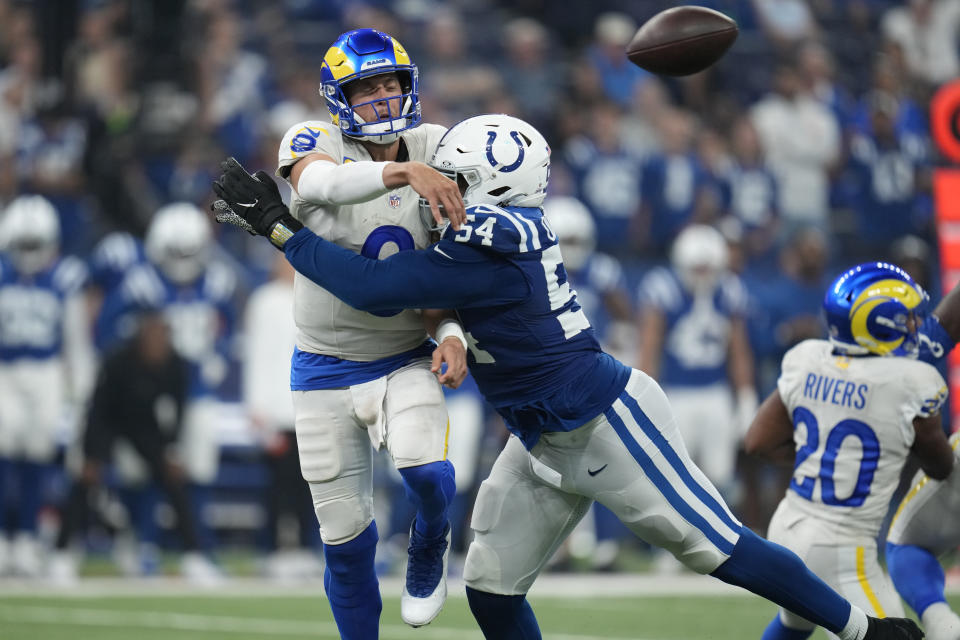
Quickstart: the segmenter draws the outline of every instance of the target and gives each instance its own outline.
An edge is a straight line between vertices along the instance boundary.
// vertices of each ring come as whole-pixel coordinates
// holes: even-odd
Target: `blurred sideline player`
[[[849,600],[877,617],[904,616],[900,599],[879,564],[876,541],[908,454],[914,453],[923,469],[934,478],[945,478],[952,470],[953,456],[942,428],[940,410],[947,396],[946,382],[931,364],[917,360],[921,338],[918,330],[927,312],[928,296],[905,271],[886,262],[860,264],[842,273],[828,289],[822,302],[830,339],[802,341],[784,356],[777,389],[765,400],[747,434],[746,451],[789,459],[796,449],[792,483],[769,524],[768,538],[796,551],[814,571]],[[782,608],[764,632],[763,640],[794,640],[812,635],[815,625]]]
[[[72,257],[59,258],[60,228],[56,210],[43,196],[20,196],[9,205],[0,222],[0,402],[0,575],[8,564],[15,573],[32,578],[43,570],[36,525],[50,466],[57,451],[59,432],[70,403],[81,412],[92,385],[95,364],[81,288],[87,275],[83,263]],[[12,496],[17,518],[12,544],[6,538],[5,508]],[[12,481],[16,491],[10,497],[11,487],[4,481]]]
[[[296,329],[293,317],[294,293],[294,271],[287,261],[280,259],[275,261],[271,280],[257,288],[250,294],[244,313],[243,401],[257,440],[261,443],[269,476],[263,502],[266,517],[261,535],[261,545],[266,555],[263,569],[267,576],[278,579],[310,577],[318,570],[316,556],[310,551],[318,549],[319,535],[316,526],[309,489],[300,472],[289,378],[290,360],[295,345]],[[278,536],[281,517],[288,512],[298,526],[299,543],[295,549],[280,550]]]
[[[718,230],[706,225],[689,225],[677,237],[670,253],[671,267],[654,267],[640,284],[641,313],[640,320],[639,368],[658,381],[669,399],[679,428],[692,459],[728,498],[733,490],[736,454],[739,440],[757,407],[753,363],[745,321],[747,293],[740,279],[728,269],[728,252],[726,240]]]
[[[215,393],[227,374],[228,339],[233,335],[236,318],[235,303],[236,277],[229,267],[211,259],[212,234],[206,215],[192,204],[183,202],[166,205],[157,211],[150,223],[144,243],[147,261],[135,264],[127,272],[118,287],[104,300],[98,325],[101,331],[100,344],[106,349],[131,335],[137,310],[144,308],[161,308],[169,324],[174,348],[190,365],[190,382],[182,432],[178,443],[182,464],[190,484],[190,492],[202,550],[209,553],[214,546],[213,535],[203,516],[219,463]],[[120,452],[117,462],[123,476],[129,484],[136,484],[147,476],[141,461],[127,453]],[[138,492],[141,500],[150,500],[151,492]],[[149,508],[141,504],[133,510]]]
[[[159,308],[144,308],[136,311],[132,319],[136,327],[134,335],[104,356],[86,419],[82,442],[83,460],[62,510],[61,526],[56,542],[57,553],[51,559],[49,575],[56,583],[67,586],[75,582],[77,575],[76,563],[69,546],[78,529],[82,531],[88,517],[88,507],[93,493],[103,481],[105,468],[112,460],[115,444],[120,441],[127,443],[145,463],[151,481],[161,485],[173,510],[184,553],[180,563],[186,578],[204,584],[216,584],[220,575],[205,570],[207,563],[198,551],[198,538],[176,444],[182,424],[189,379],[188,363],[173,349],[168,325]]]
[[[624,363],[629,364],[633,361],[635,348],[634,314],[621,263],[611,255],[596,251],[596,225],[589,210],[577,197],[555,196],[545,198],[543,205],[544,215],[557,236],[570,284],[603,349]],[[571,553],[576,556],[582,554],[581,546],[585,546],[591,556],[591,567],[596,570],[609,570],[615,568],[621,539],[631,534],[614,514],[599,503],[593,505],[593,544],[582,545],[571,541]],[[570,536],[572,541],[581,538],[589,539],[589,530],[586,536],[579,534],[579,530]]]
[[[382,605],[374,565],[378,531],[374,520],[371,446],[386,447],[405,484],[408,497],[418,510],[410,529],[407,570],[401,601],[401,618],[413,627],[427,624],[440,612],[446,597],[446,569],[450,535],[448,507],[455,491],[454,469],[447,458],[448,419],[438,378],[430,371],[432,347],[425,326],[441,343],[433,355],[436,370],[442,361],[458,360],[439,381],[452,379],[455,387],[465,373],[465,341],[458,323],[437,313],[385,308],[373,314],[350,307],[298,273],[295,280],[294,315],[299,331],[290,374],[302,474],[310,485],[326,558],[325,589],[342,638],[376,638]],[[462,219],[464,207],[455,183],[425,164],[446,129],[421,122],[417,69],[398,40],[371,28],[343,33],[327,51],[321,69],[321,90],[333,122],[311,120],[291,126],[280,144],[277,174],[293,186],[291,209],[298,220],[347,249],[373,259],[426,246],[431,233],[419,214],[418,194],[430,200],[438,224],[440,206]]]
[[[870,619],[811,573],[794,553],[757,537],[735,520],[715,488],[688,457],[665,396],[653,379],[620,363],[602,351],[568,283],[556,237],[540,210],[549,175],[550,149],[540,133],[525,122],[501,114],[472,117],[452,127],[430,161],[457,179],[469,210],[466,224],[446,227],[440,241],[428,249],[398,253],[383,261],[370,260],[321,239],[291,216],[276,185],[263,171],[252,177],[234,160],[226,161],[214,191],[257,233],[271,238],[299,271],[359,309],[453,307],[463,322],[470,345],[471,371],[486,399],[499,411],[513,434],[479,491],[471,525],[475,535],[467,556],[464,574],[470,608],[487,639],[539,639],[542,634],[525,594],[548,560],[596,499],[606,504],[640,537],[668,549],[692,569],[751,590],[820,623],[846,640],[923,637],[913,622],[902,618]]]
[[[928,640],[960,640],[960,617],[950,609],[945,597],[945,574],[936,558],[955,549],[960,543],[960,475],[956,471],[960,449],[960,434],[955,433],[950,439],[954,454],[955,471],[945,480],[938,480],[921,471],[917,472],[908,491],[895,513],[887,540],[886,551],[887,566],[896,590],[920,618]],[[932,363],[944,359],[960,336],[960,287],[955,287],[939,304],[932,315],[939,338],[922,335],[923,347],[921,358]]]

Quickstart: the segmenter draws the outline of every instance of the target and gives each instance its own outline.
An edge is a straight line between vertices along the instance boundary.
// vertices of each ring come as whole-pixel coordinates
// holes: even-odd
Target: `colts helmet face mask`
[[[893,264],[882,262],[871,262],[858,265],[844,272],[831,284],[824,297],[823,310],[829,333],[829,338],[837,352],[847,355],[872,355],[916,357],[919,349],[918,327],[921,323],[929,305],[929,296],[904,270]]]
[[[687,227],[678,235],[672,247],[670,256],[672,265],[684,287],[694,294],[703,294],[712,292],[717,285],[721,276],[728,266],[729,258],[726,240],[718,230],[708,225],[695,224]]]
[[[568,271],[576,273],[583,268],[596,246],[596,225],[590,212],[584,204],[576,198],[567,196],[553,196],[546,199],[543,204],[544,213],[551,227],[558,237],[565,267]]]
[[[14,265],[19,272],[26,275],[36,274],[50,265],[58,254],[60,241],[60,227],[58,215],[52,204],[46,199],[38,195],[17,197],[7,208],[0,219],[0,245],[9,255]]]
[[[321,93],[329,110],[333,124],[339,127],[345,135],[377,144],[389,144],[397,140],[400,132],[417,126],[421,120],[421,109],[418,97],[418,71],[406,51],[396,39],[375,29],[364,28],[344,33],[326,52],[321,68]],[[400,96],[386,100],[386,114],[374,104],[385,100],[381,97],[351,105],[344,87],[353,81],[389,73],[397,74],[401,90]],[[367,122],[355,110],[365,105],[373,107],[380,118]]]
[[[209,247],[211,240],[211,228],[206,216],[199,208],[189,203],[175,203],[163,207],[156,212],[147,231],[145,242],[145,250],[148,258],[166,276],[172,281],[180,285],[192,283],[204,272],[209,260]]]
[[[550,166],[550,148],[543,136],[531,125],[517,118],[503,114],[489,114],[466,119],[450,128],[442,139],[428,164],[458,183],[466,207],[483,204],[519,207],[539,207],[544,201]],[[428,225],[433,223],[426,199],[420,198],[421,216]]]

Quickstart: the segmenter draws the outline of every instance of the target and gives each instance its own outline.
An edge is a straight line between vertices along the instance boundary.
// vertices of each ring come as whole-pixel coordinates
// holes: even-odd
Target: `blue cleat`
[[[444,533],[437,538],[427,539],[418,534],[412,524],[408,552],[409,556],[404,587],[401,599],[401,617],[404,622],[415,628],[429,624],[441,611],[447,596],[447,583],[446,579],[451,533],[449,523]]]

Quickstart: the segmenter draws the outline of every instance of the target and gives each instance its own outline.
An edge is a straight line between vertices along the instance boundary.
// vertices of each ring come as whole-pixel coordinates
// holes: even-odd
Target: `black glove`
[[[232,157],[221,163],[222,175],[211,185],[214,191],[237,217],[241,218],[250,226],[247,230],[266,237],[277,247],[281,249],[287,240],[297,231],[303,227],[289,212],[272,177],[262,170],[252,176]],[[231,222],[245,228],[239,221],[233,220],[224,210],[223,205],[214,204],[212,208],[217,214],[217,222]]]

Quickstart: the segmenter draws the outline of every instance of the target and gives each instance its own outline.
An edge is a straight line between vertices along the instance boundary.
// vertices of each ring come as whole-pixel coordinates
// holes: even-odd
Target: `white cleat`
[[[437,539],[426,539],[416,533],[412,524],[408,553],[409,557],[401,600],[401,617],[404,622],[414,628],[426,625],[433,621],[443,608],[447,595],[447,569],[451,537],[451,533],[449,523],[445,533]]]
[[[181,572],[184,578],[188,581],[199,586],[210,587],[218,586],[224,583],[225,579],[221,571],[215,564],[202,554],[197,552],[190,552],[183,554],[181,561]]]
[[[21,533],[14,538],[10,551],[13,573],[26,578],[33,578],[40,577],[42,572],[42,565],[40,543],[33,534]]]
[[[47,576],[52,585],[59,587],[71,587],[75,586],[79,583],[77,561],[73,553],[66,551],[56,551],[50,556],[47,568]]]

